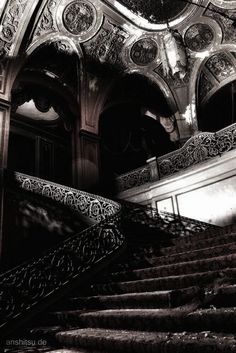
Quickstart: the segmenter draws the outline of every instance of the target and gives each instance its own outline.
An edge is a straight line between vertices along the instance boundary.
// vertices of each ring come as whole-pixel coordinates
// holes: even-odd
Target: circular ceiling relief
[[[66,29],[71,33],[75,35],[83,35],[85,34],[92,29],[96,21],[96,10],[92,4],[88,2],[84,1],[76,0],[67,5],[64,10],[63,15],[63,22]]]
[[[150,38],[143,38],[134,43],[131,49],[130,55],[133,62],[137,64],[137,65],[141,65],[143,66],[151,63],[156,59],[158,52],[158,48],[156,42]]]
[[[207,24],[200,23],[196,24],[195,24],[188,28],[188,29],[185,34],[185,42],[188,48],[192,50],[193,51],[202,51],[208,48],[212,43],[214,39],[214,33],[213,29]]]

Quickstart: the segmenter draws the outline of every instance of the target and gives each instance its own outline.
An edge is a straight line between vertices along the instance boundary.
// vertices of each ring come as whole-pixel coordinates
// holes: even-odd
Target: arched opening
[[[145,164],[147,159],[155,156],[159,156],[170,152],[178,147],[178,134],[176,124],[173,113],[160,89],[155,84],[150,82],[145,78],[139,75],[131,75],[123,78],[114,86],[106,103],[103,112],[100,117],[101,157],[101,163],[102,179],[107,190],[108,184],[112,184],[115,176],[122,174],[139,167]]]
[[[227,84],[220,88],[203,104],[199,107],[198,114],[198,118],[199,130],[204,131],[215,132],[236,122],[236,80]]]
[[[14,170],[43,178],[64,184],[71,184],[72,180],[72,134],[75,115],[78,110],[76,98],[78,94],[77,89],[78,85],[77,70],[77,58],[75,54],[69,54],[60,50],[58,43],[53,43],[37,49],[29,58],[20,72],[14,84],[12,92],[12,109],[10,129],[8,159],[8,168]]]
[[[11,116],[8,155],[8,169],[38,177],[65,185],[72,185],[72,174],[74,127],[79,108],[77,103],[78,91],[78,58],[74,53],[69,54],[59,50],[63,47],[58,47],[58,43],[53,43],[37,49],[27,60],[16,78],[12,91],[12,111]],[[61,207],[47,199],[33,196],[26,192],[17,190],[10,182],[5,194],[2,257],[2,266],[9,267],[29,259],[46,249],[53,246],[63,239],[78,232],[84,225],[74,218],[67,208]]]

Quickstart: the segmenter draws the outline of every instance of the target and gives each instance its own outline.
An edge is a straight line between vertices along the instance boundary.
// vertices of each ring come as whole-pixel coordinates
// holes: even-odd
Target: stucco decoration
[[[98,31],[102,24],[103,18],[103,14],[100,2],[96,0],[92,1],[84,0],[73,0],[75,1],[62,0],[59,5],[57,9],[56,15],[57,23],[59,29],[63,34],[68,35],[73,38],[77,42],[83,42],[88,40],[92,38]]]
[[[84,43],[83,47],[84,47],[85,51],[89,58],[99,62],[103,64],[104,63],[111,65],[115,65],[117,69],[124,66],[121,58],[121,54],[124,47],[126,41],[129,36],[125,31],[111,22],[107,20],[102,27],[96,36],[88,42]]]
[[[157,44],[153,39],[149,38],[142,38],[133,44],[132,48],[131,46],[130,56],[133,62],[138,65],[143,66],[147,65],[153,62],[156,58],[158,53],[158,49]]]
[[[0,41],[0,59],[10,52],[12,45],[14,42],[15,36],[20,25],[20,22],[22,18],[27,5],[28,0],[12,0],[7,3],[1,22]]]
[[[88,2],[76,0],[67,5],[64,10],[63,13],[63,22],[66,29],[71,33],[75,35],[79,35],[86,34],[96,22],[96,10],[92,4]]]
[[[223,52],[220,52],[210,57],[206,63],[206,68],[213,74],[216,79],[220,82],[226,79],[234,74],[236,74],[236,70],[232,59],[227,53]]]
[[[210,47],[213,43],[214,39],[214,32],[212,28],[207,24],[203,23],[197,23],[189,27],[185,33],[184,39],[186,44],[189,49],[193,51],[198,52],[205,50]]]
[[[45,33],[51,32],[56,30],[55,20],[54,18],[54,14],[57,3],[57,1],[55,0],[49,0],[46,5],[40,18],[36,28],[34,37],[37,37],[44,34]]]

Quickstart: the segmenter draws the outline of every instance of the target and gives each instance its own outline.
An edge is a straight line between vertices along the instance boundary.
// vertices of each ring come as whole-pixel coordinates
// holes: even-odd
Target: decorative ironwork
[[[153,39],[149,38],[143,38],[134,43],[131,49],[131,50],[130,54],[132,61],[138,65],[144,66],[149,64],[153,62],[157,56],[158,52],[157,44],[156,43]]]
[[[187,141],[183,147],[175,151],[160,157],[157,159],[159,168],[159,172],[160,178],[162,178],[183,170],[189,167],[205,161],[215,157],[220,156],[224,153],[236,148],[236,124],[233,124],[215,133],[204,132],[192,137]]]
[[[84,215],[96,224],[78,234],[73,236],[61,243],[56,247],[49,250],[34,260],[23,264],[14,269],[0,275],[0,330],[7,329],[12,322],[12,320],[19,319],[38,306],[47,299],[57,295],[57,293],[68,287],[74,281],[79,279],[81,275],[87,271],[92,269],[119,249],[124,242],[124,238],[120,231],[120,205],[107,199],[43,180],[18,173],[15,176],[18,185],[22,188],[47,197],[68,206]]]
[[[135,187],[137,187],[151,181],[151,173],[150,168],[148,165],[140,168],[135,169],[130,172],[123,174],[118,177],[117,176],[116,182],[117,188],[119,192]]]
[[[157,158],[157,162],[159,173],[159,179],[166,177],[200,163],[221,155],[236,148],[236,124],[233,124],[215,133],[204,132],[190,138],[183,147],[179,149]],[[118,191],[120,192],[135,187],[139,186],[152,181],[150,167],[151,166],[147,165],[122,175],[117,178]]]
[[[138,224],[144,225],[148,228],[160,230],[178,237],[189,235],[204,231],[211,228],[220,228],[217,226],[213,225],[193,219],[170,213],[161,211],[158,210],[149,206],[142,205],[126,201],[119,200],[122,206],[123,213],[122,214],[122,218],[123,222],[127,221]]]
[[[214,33],[212,29],[208,24],[198,23],[189,27],[185,34],[185,42],[189,49],[193,51],[197,51],[198,52],[207,49],[212,43],[214,39]]]
[[[92,28],[96,21],[96,11],[92,4],[88,2],[77,0],[75,0],[67,5],[63,13],[63,22],[66,29],[71,33],[75,35],[83,35],[85,34]]]

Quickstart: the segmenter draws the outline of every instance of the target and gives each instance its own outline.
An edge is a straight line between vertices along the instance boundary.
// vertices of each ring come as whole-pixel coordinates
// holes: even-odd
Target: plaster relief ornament
[[[147,65],[151,63],[156,59],[158,52],[158,50],[156,42],[150,38],[144,38],[139,40],[132,46],[130,55],[133,62],[141,66]]]
[[[63,22],[66,29],[71,33],[75,35],[82,35],[86,34],[89,30],[91,30],[94,25],[96,21],[96,11],[94,7],[91,3],[83,1],[77,0],[74,1],[67,5],[63,13]]]
[[[188,29],[185,34],[185,42],[189,49],[193,51],[197,51],[198,52],[207,49],[212,43],[214,39],[214,33],[212,29],[208,24],[198,23],[188,28]]]

